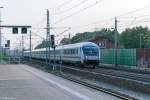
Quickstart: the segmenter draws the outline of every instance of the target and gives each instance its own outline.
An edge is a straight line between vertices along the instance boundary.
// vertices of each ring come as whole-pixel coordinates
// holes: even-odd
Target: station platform
[[[112,96],[99,91],[94,90],[90,88],[84,86],[70,81],[56,76],[52,74],[44,72],[40,70],[27,65],[19,64],[8,65],[6,64],[4,65],[0,65],[0,100],[119,100],[119,99]]]

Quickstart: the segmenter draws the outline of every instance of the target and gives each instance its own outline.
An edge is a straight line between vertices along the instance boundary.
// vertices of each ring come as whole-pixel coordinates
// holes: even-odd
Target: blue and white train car
[[[66,45],[57,46],[57,48],[55,50],[55,60],[57,61],[61,61],[67,63],[79,64],[86,65],[97,65],[99,64],[100,54],[100,49],[95,43],[89,42],[80,42],[82,43],[78,43]],[[41,59],[45,59],[49,58],[49,54],[48,49],[47,51],[44,47],[43,49],[39,49],[35,50],[32,51],[32,58]],[[54,51],[51,47],[50,52],[50,59],[53,60],[54,60]],[[29,57],[30,52],[29,51],[25,51],[24,56]]]

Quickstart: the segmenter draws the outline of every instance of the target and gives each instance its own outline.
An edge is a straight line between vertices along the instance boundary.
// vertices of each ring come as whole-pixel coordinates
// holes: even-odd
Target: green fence
[[[117,62],[119,65],[123,65],[135,67],[136,65],[136,49],[118,49],[117,52]],[[102,64],[114,64],[115,62],[115,50],[113,49],[101,49],[101,58],[100,59]]]

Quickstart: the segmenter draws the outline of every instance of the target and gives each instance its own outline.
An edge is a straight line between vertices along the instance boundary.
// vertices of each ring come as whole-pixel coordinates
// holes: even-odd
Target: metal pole
[[[141,32],[140,35],[140,49],[142,46],[142,41]]]
[[[47,8],[47,34],[49,45],[48,46],[48,50],[49,58],[48,56],[49,60],[49,66],[51,66],[51,57],[50,50],[51,46],[50,48],[51,44],[50,32],[50,28],[49,17],[49,10]]]
[[[0,50],[2,53],[2,38],[1,25],[1,21],[2,23],[1,16],[1,11],[0,14]],[[0,8],[4,8],[5,7],[0,7]]]
[[[46,43],[47,39],[43,39],[44,47],[42,48],[45,48],[46,52],[44,53],[45,55],[45,62],[47,65],[48,60],[46,59],[48,59],[47,55],[48,51],[47,50]],[[32,47],[33,47],[33,46],[32,45]]]
[[[63,49],[63,45],[61,45],[60,58],[60,73],[62,73],[62,61]]]
[[[22,33],[22,61],[23,63],[24,51],[24,37]]]
[[[31,52],[31,38],[32,40],[31,35],[31,30],[30,32],[30,62],[31,60],[31,55],[32,57]]]
[[[2,53],[2,37],[1,26],[0,29],[0,50]],[[1,25],[1,12],[0,14],[0,27]]]
[[[54,67],[56,70],[55,66],[56,68],[55,64],[56,66],[56,46],[54,44]]]
[[[117,42],[118,41],[117,37],[118,39],[117,34],[118,34],[117,31],[117,21],[118,23],[116,16],[115,18],[115,67],[119,66],[118,65],[118,63],[117,58],[118,60],[117,55],[117,47],[118,49]]]
[[[71,35],[69,31],[69,44],[71,44]]]
[[[3,56],[2,51],[2,38],[1,25],[1,21],[2,23],[1,16],[1,12],[0,15],[0,63],[2,59],[2,54]],[[2,7],[0,7],[0,8],[4,8]]]

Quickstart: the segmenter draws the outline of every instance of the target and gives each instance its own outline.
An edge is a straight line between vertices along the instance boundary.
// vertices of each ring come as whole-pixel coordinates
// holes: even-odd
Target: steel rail
[[[89,73],[97,75],[99,74],[100,75],[111,77],[115,78],[119,78],[129,80],[143,83],[148,84],[150,84],[150,77],[147,77],[147,75],[140,74],[142,75],[135,73],[131,72],[119,71],[118,70],[115,72],[114,73],[115,70],[112,70],[108,71],[107,69],[102,71],[98,69],[100,69],[101,68],[93,69],[81,68],[73,66],[68,65],[64,64],[66,65],[62,65],[62,68],[68,68],[74,70],[79,70],[80,71]],[[44,65],[45,62],[38,60],[33,60],[40,63],[43,63]],[[59,66],[61,65],[57,64],[55,65]]]
[[[99,86],[93,85],[89,83],[79,80],[76,79],[68,76],[64,74],[60,73],[62,74],[58,73],[60,74],[56,73],[52,73],[58,76],[71,81],[85,86],[96,90],[102,92],[116,97],[124,100],[137,100],[137,98],[132,97],[128,95],[117,92],[110,89],[107,89]],[[35,59],[35,61],[41,63],[45,63],[42,61],[36,61]]]
[[[93,85],[83,81],[79,80],[69,77],[66,76],[61,74],[59,75],[55,74],[58,76],[66,79],[74,82],[85,86],[99,91],[105,93],[116,97],[124,100],[137,100],[137,98],[131,97],[125,94],[120,93],[112,90],[97,86]]]
[[[124,100],[138,100],[138,99],[125,94],[120,93],[109,89],[104,88],[99,86],[93,85],[84,81],[83,81],[76,79],[73,78],[61,73],[57,74],[59,73],[52,73],[58,76],[71,81],[85,86],[96,90],[102,92],[113,96]],[[39,61],[35,61],[43,64],[45,62]]]

